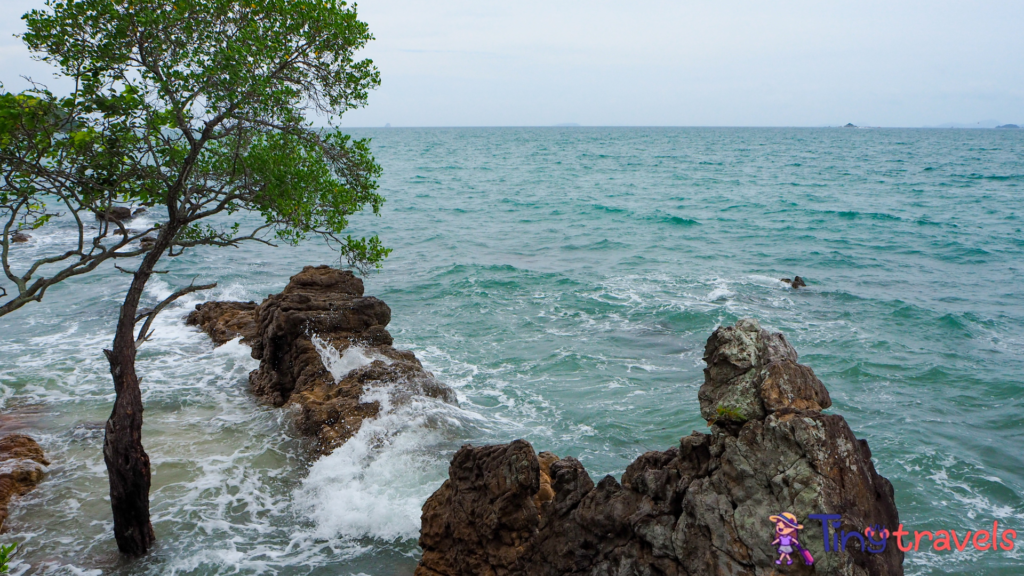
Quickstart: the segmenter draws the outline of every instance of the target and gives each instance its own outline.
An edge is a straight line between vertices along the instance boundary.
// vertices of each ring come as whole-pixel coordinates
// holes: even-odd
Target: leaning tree
[[[121,553],[141,556],[155,540],[149,513],[150,462],[141,442],[143,408],[135,362],[137,348],[148,339],[155,315],[181,295],[214,286],[185,286],[149,310],[139,310],[141,297],[161,258],[198,246],[235,246],[248,241],[293,243],[316,234],[338,249],[351,266],[376,267],[389,251],[376,238],[341,237],[352,214],[368,206],[377,215],[384,200],[376,191],[379,171],[365,140],[353,140],[336,130],[312,127],[315,117],[330,125],[346,111],[365,104],[368,92],[380,83],[373,62],[355,55],[372,37],[352,6],[333,0],[48,0],[44,9],[27,12],[24,40],[37,58],[54,66],[73,90],[58,96],[39,84],[18,94],[0,92],[0,216],[3,220],[2,262],[7,282],[0,293],[0,317],[42,298],[50,286],[106,266],[131,274],[110,350],[105,350],[117,395],[103,440],[116,540]],[[18,256],[24,231],[64,227],[78,232],[66,246],[28,261]],[[157,214],[157,223],[143,230],[130,230],[124,223],[125,209],[142,206]],[[248,212],[260,218],[237,218]]]

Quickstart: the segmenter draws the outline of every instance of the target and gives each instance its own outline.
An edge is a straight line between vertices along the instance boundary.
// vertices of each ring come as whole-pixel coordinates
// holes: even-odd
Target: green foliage
[[[6,546],[0,544],[0,574],[6,574],[9,570],[8,562],[17,545],[15,542]]]
[[[720,405],[716,409],[717,420],[724,420],[739,423],[746,422],[747,420],[737,408]]]
[[[74,82],[74,92],[59,98],[40,85],[17,95],[0,91],[0,215],[5,219],[4,246],[9,232],[45,225],[52,215],[46,205],[74,215],[100,212],[117,205],[165,206],[167,214],[159,233],[172,235],[158,246],[172,255],[196,245],[235,245],[248,239],[296,242],[313,234],[326,238],[356,267],[377,267],[388,252],[376,237],[357,240],[341,237],[351,215],[367,207],[377,215],[384,200],[376,191],[380,171],[365,140],[354,140],[331,129],[314,129],[311,116],[334,118],[365,103],[369,91],[379,85],[379,74],[371,61],[354,56],[373,37],[352,6],[333,0],[47,0],[45,8],[26,13],[24,41],[38,59],[53,65]],[[92,243],[83,238],[78,249],[47,262],[79,262],[125,255],[128,240],[112,247],[105,242],[108,227],[103,225]],[[239,211],[257,212],[264,225],[244,231],[220,219],[200,224],[203,219]],[[29,277],[13,278],[5,265],[9,277],[21,286]],[[125,239],[128,230],[114,224]]]

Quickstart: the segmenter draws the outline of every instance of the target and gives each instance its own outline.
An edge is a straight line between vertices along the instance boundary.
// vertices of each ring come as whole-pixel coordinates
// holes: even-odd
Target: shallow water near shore
[[[313,463],[285,411],[258,405],[247,392],[247,373],[258,365],[237,341],[215,349],[204,335],[184,325],[183,317],[198,301],[263,299],[306,264],[337,264],[337,256],[313,240],[298,247],[197,250],[162,263],[169,272],[153,281],[146,301],[153,302],[195,277],[220,285],[165,312],[138,358],[146,411],[145,444],[153,463],[152,506],[159,547],[143,561],[121,561],[114,546],[101,447],[113,393],[102,348],[108,346],[127,276],[109,269],[53,289],[46,300],[0,320],[0,382],[5,432],[26,432],[39,440],[54,464],[40,488],[13,503],[2,542],[22,542],[12,574],[332,574],[409,575],[416,565],[420,505],[447,477],[447,462],[460,445],[529,440],[538,449],[581,459],[593,478],[620,473],[643,451],[667,449],[693,430],[706,430],[697,404],[704,342],[716,326],[749,316],[784,334],[832,392],[833,407],[871,447],[878,471],[894,483],[901,520],[911,530],[1002,528],[1024,531],[1024,134],[1015,131],[955,130],[504,128],[352,130],[353,135],[372,137],[386,203],[383,217],[356,216],[352,234],[378,233],[394,251],[381,272],[365,277],[366,292],[389,303],[396,346],[413,350],[429,369],[458,391],[459,408],[428,400],[387,407],[342,448]],[[1024,553],[1014,552],[909,552],[906,574],[1020,574]],[[26,257],[65,234],[59,225],[14,248]],[[778,278],[803,275],[808,288],[793,291]]]

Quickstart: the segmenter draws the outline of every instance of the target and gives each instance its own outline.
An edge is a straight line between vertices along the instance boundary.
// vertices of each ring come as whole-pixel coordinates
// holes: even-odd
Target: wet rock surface
[[[120,222],[131,219],[133,215],[131,208],[120,206],[111,206],[110,208],[104,211],[95,212],[96,218],[98,220],[110,222]]]
[[[33,489],[43,478],[50,463],[45,457],[43,451],[36,441],[30,437],[20,434],[9,434],[0,438],[0,530],[8,516],[8,507],[12,497],[22,495]]]
[[[249,344],[256,335],[257,329],[255,318],[256,302],[209,302],[197,305],[194,311],[189,314],[186,319],[186,325],[198,327],[208,334],[217,346],[227,343],[237,337],[242,337],[241,343]]]
[[[350,272],[324,266],[307,267],[291,279],[281,294],[271,295],[260,304],[236,302],[213,302],[200,305],[188,316],[187,323],[201,327],[218,345],[242,335],[241,342],[251,345],[253,358],[260,360],[260,367],[249,375],[252,393],[265,402],[294,409],[297,427],[303,434],[316,438],[319,452],[328,453],[357,432],[363,420],[378,415],[381,407],[377,400],[365,400],[368,392],[381,391],[394,403],[405,402],[416,396],[426,396],[456,404],[455,393],[424,369],[413,352],[392,348],[393,340],[386,328],[391,318],[391,310],[382,300],[363,295],[363,282]]]
[[[797,363],[797,354],[781,334],[770,334],[752,320],[740,320],[735,326],[719,328],[709,339],[705,350],[705,381],[699,392],[701,412],[711,427],[711,434],[695,432],[667,451],[644,453],[625,470],[620,482],[609,475],[595,483],[577,459],[536,452],[522,439],[500,446],[462,447],[451,460],[448,479],[423,506],[420,544],[424,553],[416,572],[417,576],[496,575],[738,575],[764,576],[776,574],[868,576],[901,575],[903,555],[891,541],[880,554],[862,551],[856,538],[844,552],[825,552],[821,525],[807,514],[841,514],[841,530],[862,531],[866,526],[881,525],[893,530],[899,525],[892,485],[875,471],[867,443],[856,438],[843,417],[820,412],[831,404],[827,391],[809,367]],[[775,565],[774,526],[768,516],[791,511],[806,525],[798,538],[815,558],[814,564]]]

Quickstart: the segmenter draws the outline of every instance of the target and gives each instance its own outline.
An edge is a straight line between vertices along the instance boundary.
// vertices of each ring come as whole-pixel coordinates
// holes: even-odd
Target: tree
[[[143,406],[135,366],[136,349],[148,338],[154,317],[177,297],[215,285],[183,287],[151,310],[139,311],[141,296],[160,259],[196,246],[236,246],[247,241],[293,243],[318,234],[361,270],[378,265],[389,252],[377,238],[340,237],[352,214],[369,206],[377,216],[384,199],[376,192],[379,170],[365,140],[352,139],[335,130],[313,128],[311,115],[333,118],[366,103],[367,93],[380,83],[372,61],[354,56],[372,37],[353,6],[332,0],[47,0],[45,9],[27,12],[24,40],[39,60],[52,64],[75,85],[70,94],[58,97],[39,84],[21,94],[0,93],[0,214],[3,218],[2,263],[13,292],[0,294],[0,317],[42,298],[49,287],[108,262],[133,276],[120,311],[108,360],[117,397],[105,431],[104,448],[118,550],[127,555],[143,555],[155,541],[149,513],[150,464],[141,440]],[[77,227],[77,241],[16,271],[13,243],[16,233],[45,226]],[[135,205],[161,211],[162,222],[140,232],[125,228],[122,211]],[[244,231],[232,214],[259,213],[261,223]]]

